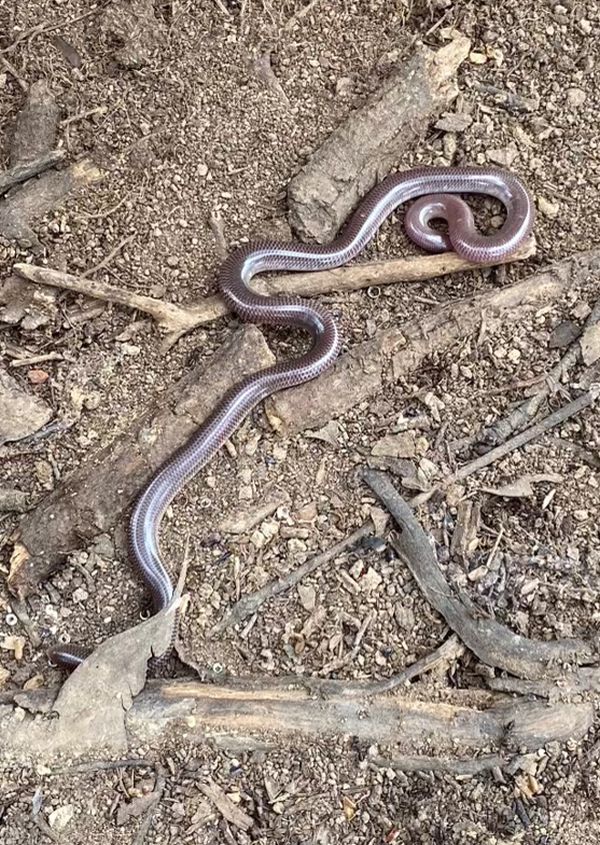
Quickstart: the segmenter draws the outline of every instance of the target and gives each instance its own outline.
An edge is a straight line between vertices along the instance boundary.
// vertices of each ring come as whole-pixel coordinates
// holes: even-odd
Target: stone
[[[23,390],[15,379],[4,371],[0,370],[0,445],[6,442],[20,440],[37,431],[51,419],[53,410],[40,398],[32,395]]]

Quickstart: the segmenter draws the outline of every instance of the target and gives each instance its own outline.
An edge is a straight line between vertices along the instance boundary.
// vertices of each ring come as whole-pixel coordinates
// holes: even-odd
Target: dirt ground
[[[220,212],[229,248],[258,235],[289,237],[285,187],[314,150],[421,41],[435,49],[448,41],[452,26],[472,39],[472,54],[458,72],[460,95],[452,109],[468,116],[459,132],[434,127],[398,168],[422,164],[504,164],[527,182],[538,205],[536,258],[499,270],[475,271],[409,287],[388,286],[376,300],[363,291],[322,297],[339,318],[346,349],[388,324],[417,321],[438,303],[513,282],[552,260],[597,246],[600,150],[598,145],[600,6],[589,2],[406,0],[292,0],[177,0],[154,3],[155,29],[140,66],[125,68],[117,57],[121,42],[105,11],[83,2],[0,0],[0,45],[9,46],[22,33],[43,24],[6,56],[26,82],[46,78],[61,105],[61,135],[70,161],[89,155],[106,176],[35,228],[51,266],[77,272],[96,265],[127,235],[130,242],[98,277],[127,288],[182,303],[213,293],[219,252],[208,218]],[[357,477],[373,446],[400,419],[420,418],[419,451],[440,474],[450,465],[448,447],[502,416],[563,355],[555,329],[565,323],[580,325],[597,298],[597,280],[591,277],[561,302],[540,309],[531,320],[464,341],[337,421],[333,440],[275,435],[259,411],[233,437],[234,452],[223,451],[177,500],[164,527],[164,547],[171,561],[181,561],[186,534],[190,533],[189,608],[181,634],[194,661],[238,675],[317,674],[350,645],[366,614],[375,612],[357,655],[335,677],[383,679],[437,647],[448,632],[390,549],[353,552],[262,607],[251,625],[226,631],[217,642],[205,635],[235,600],[336,542],[361,524],[375,499]],[[439,843],[535,843],[539,845],[600,842],[598,750],[594,728],[584,742],[541,748],[535,768],[540,793],[524,803],[514,777],[401,774],[369,766],[369,750],[347,740],[234,754],[215,748],[166,747],[161,751],[167,783],[146,842]],[[440,496],[419,507],[418,518],[437,540],[446,576],[485,611],[525,635],[543,639],[567,636],[595,639],[600,621],[598,522],[600,495],[598,410],[590,408],[529,445],[465,480],[457,495],[479,502],[482,518],[476,546],[465,561],[446,550],[457,518],[456,502]],[[59,315],[52,324],[28,333],[0,324],[0,353],[6,365],[14,348],[31,355],[57,350],[63,360],[42,364],[49,380],[32,387],[25,368],[17,377],[64,416],[78,395],[87,400],[75,426],[53,438],[7,449],[0,467],[0,484],[25,491],[31,506],[78,466],[87,453],[116,439],[151,401],[197,362],[209,359],[238,324],[234,316],[194,331],[164,355],[151,320],[109,305],[85,318],[88,301],[61,294]],[[58,683],[62,675],[48,665],[43,649],[58,639],[95,643],[135,623],[147,602],[121,551],[119,535],[77,555],[28,601],[31,618],[42,638],[42,648],[0,652],[6,688]],[[67,843],[132,843],[141,821],[122,809],[155,784],[152,768],[76,774],[40,769],[8,772],[0,783],[0,843],[47,842],[32,816],[32,802],[43,796],[42,816],[72,804],[73,816],[56,840]],[[198,772],[209,773],[258,823],[248,834],[224,823],[197,787]],[[277,490],[289,497],[260,530],[237,536],[218,530],[224,514],[233,517]],[[0,67],[0,128],[5,152],[24,94],[10,70]],[[364,256],[373,259],[412,253],[395,215]],[[476,658],[465,656],[451,679],[458,686],[481,685]],[[501,498],[488,490],[535,476],[532,495]],[[361,574],[373,569],[373,589],[352,592],[338,573]],[[14,633],[6,589],[0,588],[0,640]],[[269,51],[279,91],[256,74],[256,59]],[[31,253],[5,241],[0,251],[4,271]],[[266,331],[276,354],[289,355],[302,341]],[[553,408],[577,393],[577,372],[550,401]],[[421,680],[423,695],[442,696],[447,677]],[[75,69],[52,37],[58,33],[82,60]],[[9,538],[18,516],[0,514],[0,538]],[[8,542],[0,554],[1,571],[8,572]],[[521,97],[516,107],[492,89]]]

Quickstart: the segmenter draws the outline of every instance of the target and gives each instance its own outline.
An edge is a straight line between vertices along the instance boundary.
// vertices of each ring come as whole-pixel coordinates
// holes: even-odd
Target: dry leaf
[[[116,821],[117,826],[125,825],[129,818],[136,818],[144,814],[160,797],[160,793],[152,792],[151,793],[134,798],[129,802],[121,804],[117,812]]]

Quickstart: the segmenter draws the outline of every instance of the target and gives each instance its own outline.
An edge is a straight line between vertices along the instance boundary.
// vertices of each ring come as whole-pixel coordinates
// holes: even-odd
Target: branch
[[[486,265],[474,265],[454,253],[437,255],[424,255],[349,266],[321,272],[284,274],[269,279],[259,278],[253,280],[253,288],[266,295],[288,294],[312,296],[333,291],[341,292],[404,282],[418,282]],[[209,296],[196,305],[180,306],[109,284],[87,278],[87,274],[76,276],[55,270],[22,263],[14,264],[15,273],[30,282],[73,291],[91,297],[136,309],[152,316],[160,327],[168,333],[164,346],[168,348],[185,333],[227,314],[229,309],[219,295]],[[523,260],[535,254],[536,244],[532,237],[509,260]]]
[[[115,526],[134,497],[162,462],[188,439],[227,391],[247,375],[272,364],[274,359],[260,331],[254,326],[248,326],[233,334],[229,342],[207,362],[203,361],[162,395],[133,421],[123,436],[84,460],[77,472],[68,477],[48,496],[22,519],[13,550],[8,584],[13,593],[24,598],[64,560],[66,555],[99,534]]]
[[[600,388],[594,387],[577,398],[548,416],[535,425],[479,457],[461,467],[451,476],[446,479],[445,486],[464,478],[504,457],[511,452],[536,439],[549,430],[594,404],[600,394]]]
[[[560,676],[565,665],[592,663],[597,657],[596,648],[581,639],[569,638],[549,642],[534,640],[515,634],[505,626],[492,619],[482,618],[479,609],[464,596],[459,599],[453,593],[439,566],[433,547],[411,510],[384,473],[368,469],[363,472],[363,478],[381,502],[387,507],[400,529],[400,534],[394,538],[393,546],[410,571],[429,604],[438,611],[466,645],[484,663],[525,679],[552,679]]]
[[[58,149],[43,154],[34,160],[22,164],[18,164],[6,171],[0,174],[0,194],[6,193],[9,189],[15,185],[26,181],[53,166],[64,158],[64,151]]]
[[[555,391],[557,386],[568,372],[576,363],[581,354],[581,339],[577,339],[569,348],[557,364],[546,374],[543,386],[533,395],[520,404],[504,418],[496,421],[490,426],[482,431],[474,438],[470,438],[470,443],[481,443],[491,446],[496,446],[504,442],[516,431],[523,429],[537,414],[543,402]],[[587,319],[582,332],[582,336],[600,321],[600,300],[598,300]]]
[[[361,197],[376,183],[379,174],[389,171],[391,165],[402,159],[403,154],[416,146],[433,119],[447,109],[458,93],[456,72],[469,53],[470,40],[458,33],[455,38],[435,52],[423,46],[395,70],[361,108],[353,111],[313,154],[305,166],[290,182],[288,192],[291,226],[304,239],[313,238],[322,243],[329,241],[339,229]]]
[[[402,754],[414,754],[426,743],[439,749],[440,755],[463,755],[467,752],[520,753],[522,748],[535,750],[551,741],[562,742],[583,737],[593,723],[594,713],[593,703],[556,704],[499,697],[487,691],[449,691],[441,702],[434,703],[396,696],[314,699],[307,690],[273,686],[265,679],[250,688],[208,685],[185,678],[166,682],[150,681],[124,713],[127,747],[131,753],[140,748],[159,744],[163,739],[201,745],[212,738],[222,743],[233,736],[238,748],[255,743],[255,738],[280,742],[282,736],[299,748],[310,742],[351,735],[360,743],[379,743],[389,745]],[[21,709],[21,718],[16,719],[6,697],[0,715],[0,756],[22,764],[31,759],[50,758],[54,752],[57,720],[40,719],[34,715],[40,708],[47,710],[53,708],[48,690],[33,690],[13,694]],[[78,744],[78,731],[73,729],[67,751],[71,761],[101,750]],[[103,724],[102,712],[95,708],[99,737],[105,738],[109,727]]]
[[[249,617],[254,613],[268,600],[285,592],[290,589],[314,571],[325,566],[346,550],[355,546],[364,538],[373,533],[373,526],[370,520],[351,534],[329,549],[313,557],[282,578],[270,582],[255,592],[237,601],[226,615],[214,628],[212,633],[217,634]]]

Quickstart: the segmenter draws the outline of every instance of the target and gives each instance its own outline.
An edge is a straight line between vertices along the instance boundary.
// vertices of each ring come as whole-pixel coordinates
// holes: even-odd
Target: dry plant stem
[[[426,673],[449,665],[461,657],[465,650],[464,646],[455,635],[452,635],[440,646],[430,654],[425,656],[390,678],[375,682],[371,682],[363,686],[363,692],[374,695],[387,693]]]
[[[83,273],[81,278],[84,279],[94,275],[96,272],[110,264],[113,258],[129,243],[133,240],[134,235],[129,235],[121,240],[109,253],[106,257],[99,262],[95,267],[91,268]]]
[[[229,822],[238,828],[245,831],[251,828],[254,823],[252,818],[242,810],[234,804],[221,787],[210,778],[206,781],[198,784],[199,789],[217,809],[222,816]]]
[[[576,399],[551,414],[535,425],[458,469],[454,474],[447,479],[446,485],[465,478],[493,463],[515,450],[538,438],[543,434],[594,404],[598,396],[598,390],[591,389]]]
[[[24,182],[55,165],[64,158],[64,150],[53,150],[43,155],[32,161],[17,165],[1,173],[0,174],[0,194],[4,193],[15,185]]]
[[[286,274],[267,279],[253,279],[253,287],[261,293],[273,295],[282,293],[309,296],[335,291],[340,292],[404,282],[417,282],[471,269],[475,266],[453,253],[438,255],[424,255],[348,266],[325,272]],[[138,310],[151,315],[162,329],[169,333],[168,344],[172,343],[184,334],[197,327],[226,315],[229,310],[220,296],[209,296],[196,305],[179,306],[112,285],[86,278],[93,271],[77,276],[46,268],[21,263],[14,265],[14,271],[20,276],[30,282],[68,290]],[[535,254],[535,241],[531,238],[510,260],[523,260]]]
[[[0,49],[0,55],[13,52],[23,41],[34,37],[44,32],[49,32],[58,29],[62,29],[89,17],[99,14],[104,7],[101,5],[92,9],[70,19],[66,18],[52,24],[45,22],[40,23],[21,33],[11,44],[4,48]]]
[[[313,572],[324,567],[348,549],[352,548],[374,532],[373,523],[369,520],[347,537],[329,549],[313,557],[284,577],[270,582],[256,592],[246,596],[237,601],[226,615],[212,630],[213,636],[221,633],[228,628],[239,623],[249,617],[259,609],[266,601],[287,591],[299,583],[306,577]]]
[[[497,691],[528,696],[536,696],[554,701],[591,692],[596,694],[600,693],[600,667],[581,667],[561,677],[557,682],[525,680],[508,676],[485,679],[489,689]]]
[[[396,490],[385,473],[367,468],[363,473],[364,480],[390,512],[401,532],[391,543],[407,566],[429,604],[443,616],[449,626],[482,662],[525,679],[553,679],[560,676],[565,664],[592,663],[596,658],[596,650],[590,643],[574,638],[557,640],[549,642],[534,640],[515,634],[511,630],[492,619],[482,617],[478,608],[464,596],[460,598],[454,595],[440,568],[432,545],[409,507]]]
[[[534,419],[543,403],[572,367],[576,364],[581,352],[579,338],[570,347],[558,363],[547,374],[542,388],[532,396],[520,404],[508,415],[481,432],[472,442],[479,442],[494,446],[501,444],[515,432],[520,430]],[[583,332],[600,321],[600,300],[598,300],[587,319],[584,326]]]
[[[378,681],[350,681],[321,679],[310,677],[294,679],[294,683],[300,683],[312,692],[324,698],[335,697],[359,697],[382,695],[393,691],[420,676],[429,672],[447,667],[461,656],[465,650],[464,646],[454,634],[431,653],[421,658],[392,677]]]

